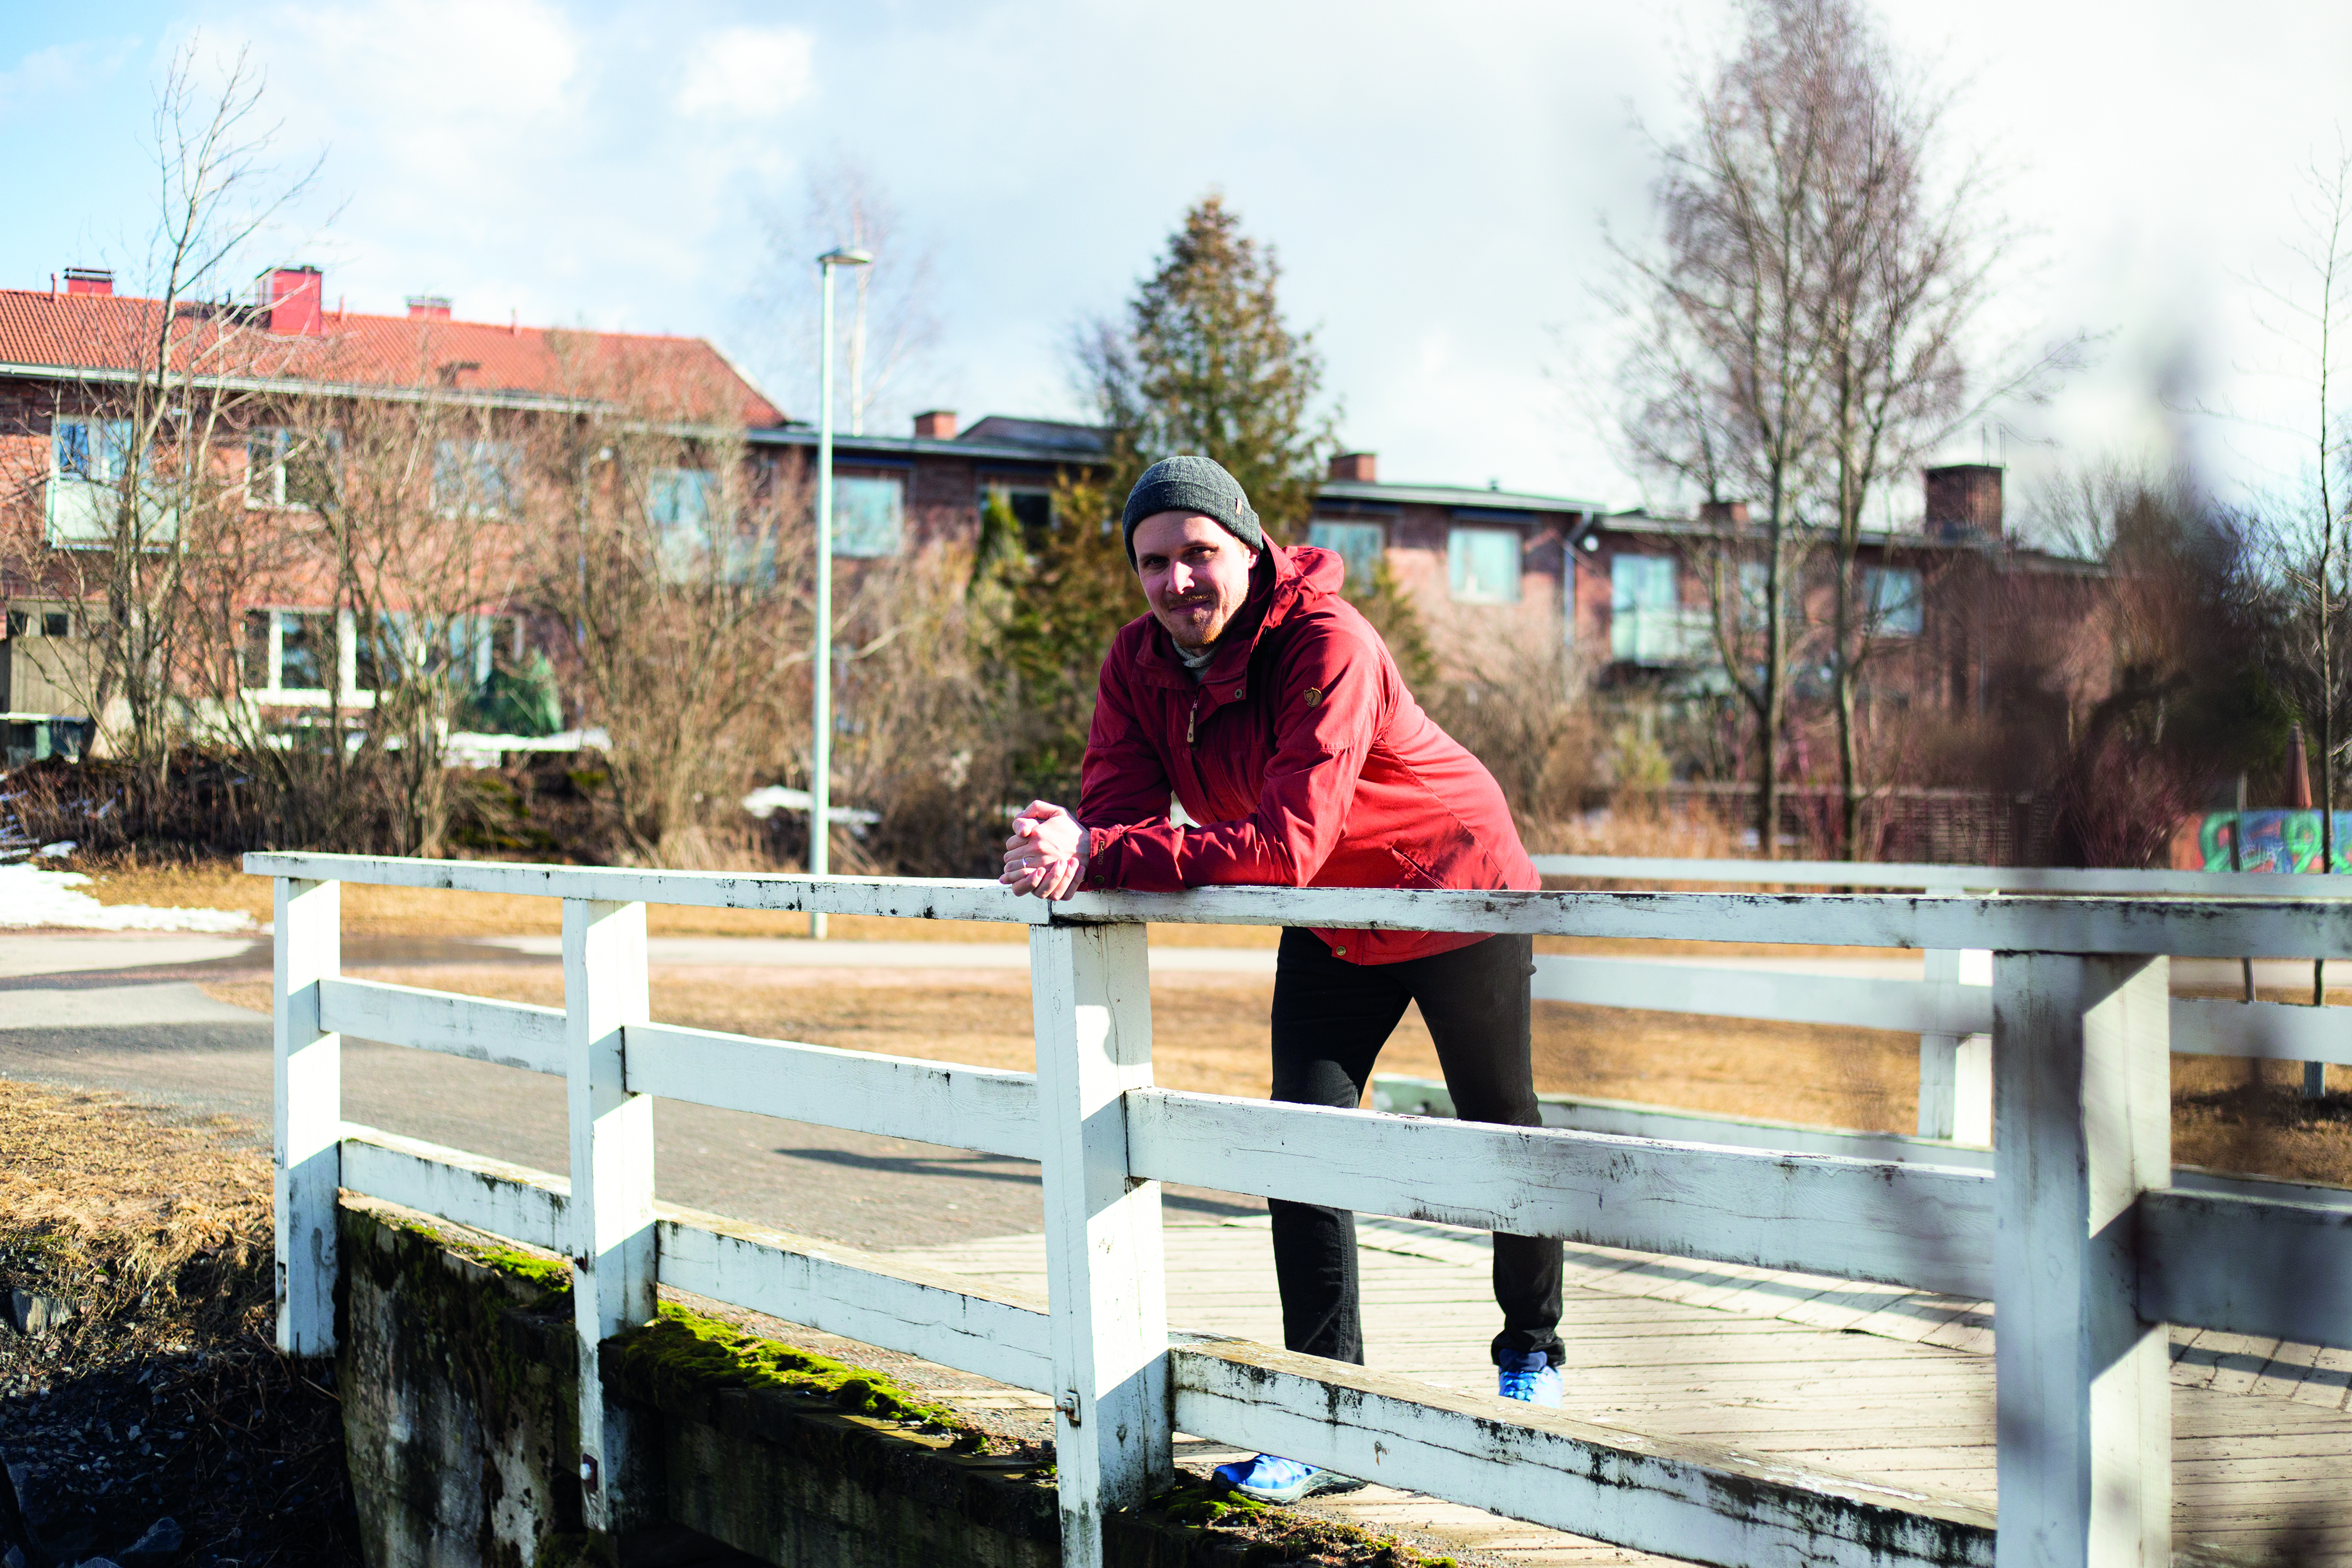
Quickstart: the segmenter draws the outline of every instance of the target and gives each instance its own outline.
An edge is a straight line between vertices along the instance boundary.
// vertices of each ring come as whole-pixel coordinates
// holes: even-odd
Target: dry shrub
[[[1436,722],[1485,764],[1499,786],[1523,833],[1577,815],[1595,780],[1592,766],[1596,737],[1575,671],[1557,636],[1510,624],[1496,628],[1460,620],[1445,630],[1444,671],[1422,691],[1423,705]]]
[[[1714,803],[1702,800],[1630,791],[1620,794],[1610,806],[1544,825],[1539,834],[1529,836],[1528,846],[1533,852],[1693,859],[1746,858],[1738,832]]]
[[[859,585],[864,634],[844,663],[837,697],[842,727],[835,741],[835,800],[877,812],[881,820],[857,835],[836,832],[834,847],[838,870],[887,875],[992,876],[1000,865],[1006,807],[1019,805],[1013,767],[1019,724],[988,661],[986,620],[966,590],[972,575],[969,551],[932,547],[899,562],[869,566]]]

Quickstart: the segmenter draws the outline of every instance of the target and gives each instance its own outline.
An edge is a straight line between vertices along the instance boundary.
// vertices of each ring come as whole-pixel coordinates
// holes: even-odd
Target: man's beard
[[[1224,627],[1215,617],[1216,601],[1212,597],[1173,603],[1166,606],[1163,613],[1171,617],[1204,609],[1210,612],[1210,618],[1203,625],[1205,633],[1198,642],[1187,643],[1172,627],[1169,628],[1171,640],[1180,649],[1196,653],[1213,644]]]

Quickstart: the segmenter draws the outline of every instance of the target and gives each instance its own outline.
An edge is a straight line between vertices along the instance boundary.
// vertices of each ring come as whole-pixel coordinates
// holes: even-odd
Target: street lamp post
[[[833,497],[835,269],[838,267],[859,267],[871,263],[871,254],[857,248],[837,247],[819,256],[822,298],[819,436],[817,464],[817,520],[813,715],[813,752],[809,831],[809,870],[817,878],[829,874],[831,727],[831,597],[833,528]],[[826,915],[811,912],[811,937],[820,940],[826,936]]]

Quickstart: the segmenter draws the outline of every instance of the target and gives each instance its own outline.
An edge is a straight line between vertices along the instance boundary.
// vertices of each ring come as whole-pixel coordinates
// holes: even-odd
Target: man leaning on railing
[[[1155,464],[1134,487],[1124,510],[1125,538],[1150,610],[1117,635],[1102,668],[1076,812],[1034,801],[1017,815],[1001,880],[1020,891],[1056,899],[1080,889],[1171,890],[1211,884],[1529,890],[1541,885],[1492,775],[1417,706],[1377,631],[1341,597],[1342,560],[1329,550],[1270,543],[1239,484],[1214,460],[1186,455]],[[1271,1020],[1274,1099],[1314,1105],[1357,1107],[1377,1056],[1410,1002],[1420,1006],[1459,1116],[1510,1125],[1539,1125],[1529,1054],[1531,939],[1526,936],[1289,928],[1281,936]],[[1286,1343],[1291,1350],[1360,1364],[1363,1359],[1353,1216],[1344,1210],[1270,1199]],[[1503,1396],[1556,1406],[1559,1402],[1561,1250],[1558,1240],[1496,1235],[1493,1282],[1506,1324],[1492,1344]],[[1268,1454],[1217,1472],[1244,1494],[1282,1503],[1357,1484],[1344,1477]],[[1192,821],[1171,821],[1171,796]]]

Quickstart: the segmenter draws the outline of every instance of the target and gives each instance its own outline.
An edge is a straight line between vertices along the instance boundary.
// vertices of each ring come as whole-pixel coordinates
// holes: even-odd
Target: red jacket
[[[1198,684],[1180,662],[1167,635],[1150,613],[1122,628],[1105,660],[1083,770],[1077,818],[1090,831],[1085,888],[1165,891],[1208,884],[1534,890],[1541,885],[1492,775],[1419,708],[1375,629],[1339,595],[1342,561],[1323,549],[1268,546],[1256,567],[1253,591]],[[1468,946],[1476,934],[1318,930],[1338,956],[1365,965],[1393,962]],[[1197,824],[1171,823],[1171,794]]]

